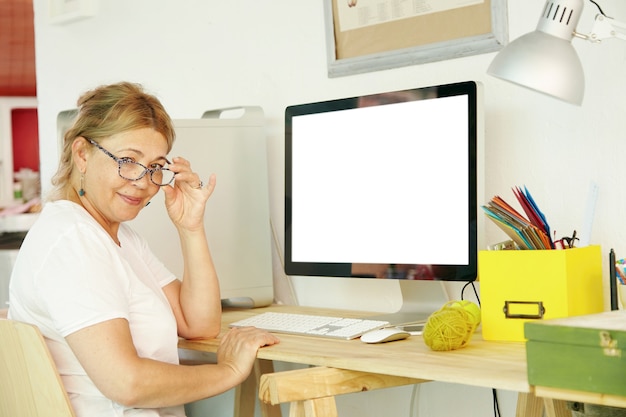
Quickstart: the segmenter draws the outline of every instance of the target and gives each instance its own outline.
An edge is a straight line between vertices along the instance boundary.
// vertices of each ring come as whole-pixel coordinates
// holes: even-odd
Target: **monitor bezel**
[[[478,145],[481,123],[479,86],[474,80],[462,82],[392,91],[391,93],[413,92],[417,96],[426,99],[455,96],[468,96],[468,144],[468,186],[469,194],[467,211],[469,216],[468,233],[469,264],[465,265],[428,265],[436,272],[433,279],[447,281],[473,281],[477,279],[478,237],[478,208],[477,204],[478,190]],[[285,226],[284,270],[288,276],[311,276],[357,278],[363,278],[363,276],[352,274],[352,263],[298,262],[292,260],[292,185],[291,171],[293,167],[292,150],[292,119],[297,116],[356,108],[356,103],[359,98],[373,99],[382,94],[388,95],[389,92],[378,93],[288,106],[285,110]]]

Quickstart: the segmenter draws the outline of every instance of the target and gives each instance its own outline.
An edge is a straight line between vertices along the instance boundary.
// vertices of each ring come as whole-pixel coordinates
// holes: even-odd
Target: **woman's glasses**
[[[166,168],[154,163],[153,167],[149,168],[128,158],[118,158],[110,152],[91,139],[85,138],[92,144],[118,163],[118,175],[122,178],[131,181],[136,181],[142,179],[149,171],[150,175],[150,179],[155,185],[160,186],[168,185],[174,180],[175,173],[167,168]],[[166,160],[169,165],[171,163]]]

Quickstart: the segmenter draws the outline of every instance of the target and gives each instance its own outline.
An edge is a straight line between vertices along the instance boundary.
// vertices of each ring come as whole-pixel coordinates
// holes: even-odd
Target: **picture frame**
[[[507,0],[468,0],[474,4],[429,13],[417,14],[409,17],[341,29],[341,18],[352,12],[358,12],[359,2],[368,0],[324,0],[324,5],[328,68],[328,77],[332,78],[451,59],[498,51],[508,42],[508,17]],[[438,5],[437,0],[413,1],[418,3]],[[398,4],[393,0],[385,0],[390,7]],[[385,6],[385,1],[377,1],[377,7]],[[352,4],[352,10],[346,10],[346,3]],[[449,5],[456,2],[448,0]]]

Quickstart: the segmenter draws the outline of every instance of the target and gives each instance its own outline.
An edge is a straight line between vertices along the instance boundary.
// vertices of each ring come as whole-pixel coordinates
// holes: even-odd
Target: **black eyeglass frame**
[[[85,138],[88,142],[96,147],[103,152],[112,159],[117,162],[118,166],[118,175],[122,178],[126,180],[133,181],[137,181],[141,179],[149,172],[150,174],[150,181],[154,184],[160,187],[165,186],[171,184],[175,176],[175,172],[174,174],[169,182],[162,184],[155,182],[153,178],[154,173],[160,171],[172,171],[165,167],[155,168],[149,168],[138,162],[132,161],[127,158],[119,158],[114,155],[109,151],[93,140],[89,138]],[[121,172],[123,164],[134,164],[140,166],[145,170],[136,178],[128,178],[122,175]],[[170,160],[165,159],[167,164],[171,164]]]

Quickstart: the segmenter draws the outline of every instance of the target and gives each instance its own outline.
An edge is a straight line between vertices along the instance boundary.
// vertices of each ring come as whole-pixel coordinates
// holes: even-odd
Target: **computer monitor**
[[[285,269],[286,275],[366,278],[400,280],[404,304],[393,321],[415,321],[418,315],[427,315],[447,301],[437,295],[442,281],[474,281],[477,275],[477,242],[478,144],[483,130],[481,85],[470,81],[288,106],[285,112]]]

